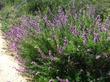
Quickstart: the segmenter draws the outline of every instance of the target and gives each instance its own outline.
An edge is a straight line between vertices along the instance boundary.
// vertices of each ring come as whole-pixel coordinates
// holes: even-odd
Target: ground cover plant
[[[34,18],[28,17],[27,16],[21,17],[21,21],[19,25],[14,26],[11,28],[9,30],[6,34],[8,39],[10,40],[11,48],[12,49],[18,53],[25,61],[27,66],[28,72],[32,75],[34,79],[33,82],[47,82],[51,79],[55,80],[55,81],[59,80],[61,82],[91,82],[109,82],[110,76],[109,77],[110,67],[110,60],[109,53],[110,55],[109,31],[110,21],[109,16],[106,20],[102,20],[101,16],[99,15],[95,18],[90,18],[89,16],[83,15],[82,14],[79,18],[71,16],[73,15],[68,15],[64,9],[60,8],[58,11],[58,14],[50,19],[46,16],[42,17],[38,16]],[[55,82],[51,80],[50,82]]]
[[[11,3],[12,7],[8,10],[8,5],[6,11],[0,12],[3,16],[3,23],[4,27],[3,29],[6,33],[6,37],[9,41],[9,47],[11,50],[16,52],[19,57],[20,55],[20,61],[24,62],[26,66],[24,72],[25,73],[29,73],[33,79],[33,82],[109,82],[110,78],[110,55],[109,57],[110,51],[110,18],[108,15],[106,8],[102,7],[99,3],[103,3],[103,0],[100,2],[93,0],[91,2],[84,0],[77,0],[79,1],[74,0],[75,2],[74,3],[68,0],[57,0],[59,1],[51,0],[42,0],[36,1],[32,0],[27,0],[26,4],[25,5],[24,3],[22,7],[14,5],[20,3],[21,3],[22,0],[15,1],[13,0],[8,1],[6,0],[7,3]],[[26,14],[22,16],[21,13],[24,14],[22,11],[28,12],[29,14]],[[19,11],[13,10],[17,8],[21,10]],[[35,2],[39,2],[32,5],[31,4]],[[10,27],[8,24],[11,23]],[[7,11],[10,11],[6,13],[5,12]],[[32,15],[30,15],[31,12]]]

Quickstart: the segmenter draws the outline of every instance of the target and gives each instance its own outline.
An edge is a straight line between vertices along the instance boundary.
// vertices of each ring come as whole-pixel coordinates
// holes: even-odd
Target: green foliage
[[[28,66],[29,72],[30,74],[34,75],[34,79],[33,82],[47,82],[50,78],[56,79],[57,76],[64,79],[68,78],[70,81],[74,82],[91,82],[89,81],[96,82],[108,82],[110,78],[109,79],[109,75],[106,75],[109,73],[110,65],[109,57],[110,45],[109,41],[108,41],[105,39],[101,39],[101,41],[97,43],[95,43],[93,42],[93,38],[89,38],[87,45],[83,45],[83,40],[81,36],[75,37],[70,31],[70,27],[71,26],[67,25],[63,27],[62,26],[59,28],[51,29],[43,24],[44,23],[43,20],[40,24],[42,28],[42,33],[40,34],[34,34],[34,36],[30,33],[26,39],[22,42],[21,49],[21,53],[22,57],[26,60],[26,65]],[[59,46],[63,46],[65,36],[67,39],[69,41],[67,46],[64,50],[63,53],[59,53],[57,47]],[[85,24],[83,25],[88,25],[85,27],[91,27],[91,26],[93,22],[88,22],[92,20],[88,19],[84,21]],[[54,34],[56,38],[53,39],[52,36]],[[81,26],[79,24],[79,32],[80,30]],[[49,55],[49,51],[51,51],[51,56]],[[102,32],[102,35],[105,37],[103,34],[105,32]],[[78,21],[75,23],[77,26]],[[90,37],[93,37],[93,35],[90,35]],[[98,55],[100,57],[97,59]],[[70,21],[69,23],[71,24]],[[90,29],[92,28],[87,28]],[[50,57],[52,56],[53,58]]]
[[[109,11],[109,5],[110,7],[109,2],[110,4],[109,0],[2,0],[4,1],[0,1],[5,4],[5,6],[9,5],[14,6],[15,10],[19,11],[21,14],[21,12],[35,15],[36,14],[40,13],[39,12],[43,14],[47,14],[49,12],[56,13],[59,8],[59,7],[63,7],[67,9],[72,8],[70,7],[75,8],[75,12],[76,10],[77,12],[81,10],[81,9],[85,9],[85,8],[89,3],[89,5],[91,4],[95,6],[97,10],[97,14],[98,14],[102,13],[101,14],[105,13],[105,16]]]

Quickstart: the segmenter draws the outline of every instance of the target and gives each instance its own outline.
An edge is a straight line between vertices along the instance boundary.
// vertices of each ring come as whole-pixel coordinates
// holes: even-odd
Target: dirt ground
[[[8,55],[8,54],[5,48],[6,48],[6,41],[2,38],[4,38],[1,29],[0,31],[0,82],[27,82],[27,81],[15,68],[19,69],[20,67],[16,60],[15,60],[14,56]],[[0,24],[0,29],[2,26],[0,22]]]

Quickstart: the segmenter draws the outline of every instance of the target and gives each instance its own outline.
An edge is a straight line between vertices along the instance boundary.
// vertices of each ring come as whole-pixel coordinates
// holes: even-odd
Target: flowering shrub
[[[29,17],[22,17],[20,25],[16,26],[12,28],[6,33],[8,37],[6,37],[10,40],[11,48],[14,50],[16,50],[26,63],[25,64],[27,65],[28,73],[32,75],[34,79],[33,82],[56,82],[54,81],[63,82],[109,82],[110,76],[110,55],[109,57],[110,52],[110,48],[109,37],[110,37],[109,33],[110,23],[109,24],[110,19],[108,18],[103,22],[99,14],[94,21],[94,19],[90,19],[88,16],[84,15],[85,16],[80,16],[80,18],[76,19],[71,15],[67,16],[69,15],[61,9],[58,13],[59,14],[53,17],[55,18],[50,19],[46,16],[41,18],[37,18],[33,19]]]

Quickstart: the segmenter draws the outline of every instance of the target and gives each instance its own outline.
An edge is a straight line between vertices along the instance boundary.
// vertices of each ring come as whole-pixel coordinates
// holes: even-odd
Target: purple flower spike
[[[75,26],[70,29],[71,33],[75,36],[78,36],[79,34],[79,33]]]
[[[103,26],[102,21],[102,20],[99,14],[98,17],[97,15],[95,22],[96,20],[96,24],[98,27],[100,32],[104,31],[102,29]]]
[[[30,20],[29,22],[32,27],[39,33],[41,30],[39,24],[36,20]]]
[[[50,20],[49,21],[47,16],[45,16],[44,19],[45,22],[48,27],[53,27],[54,25]]]
[[[17,51],[18,50],[17,45],[17,43],[13,42],[10,46],[10,47],[13,51]]]
[[[65,25],[67,23],[68,19],[67,15],[65,14],[63,10],[59,13],[58,18],[60,20],[61,24]]]
[[[58,17],[55,17],[53,21],[54,26],[57,26],[55,27],[60,26],[62,25],[62,24]]]
[[[60,10],[58,16],[57,16],[54,18],[52,24],[53,22],[54,26],[57,26],[55,27],[59,26],[66,25],[68,20],[68,18],[66,14],[65,14],[63,10]]]
[[[11,39],[11,40],[16,42],[17,40],[17,42],[22,39],[24,38],[22,37],[24,37],[26,33],[24,29],[20,27],[14,27],[10,29],[11,30],[6,33],[7,38]]]
[[[86,31],[82,36],[83,40],[83,44],[86,45],[88,41],[88,37]]]
[[[56,15],[52,21],[48,20],[48,17],[46,16],[45,15],[44,20],[47,26],[51,27],[55,27],[53,26],[58,27],[64,25],[66,25],[67,24],[68,18],[66,14],[65,14],[63,10],[62,10],[58,13],[57,17]]]
[[[98,15],[95,20],[96,22],[96,24],[101,22],[102,20],[100,15]]]
[[[98,33],[94,33],[94,42],[96,43],[100,41],[100,37]]]

